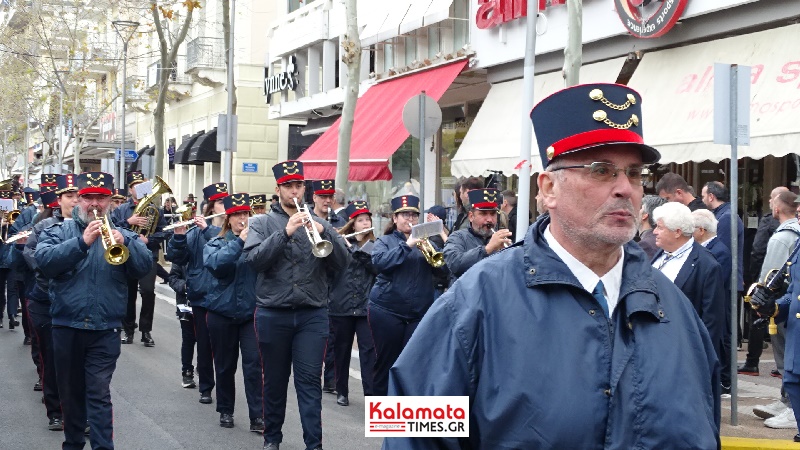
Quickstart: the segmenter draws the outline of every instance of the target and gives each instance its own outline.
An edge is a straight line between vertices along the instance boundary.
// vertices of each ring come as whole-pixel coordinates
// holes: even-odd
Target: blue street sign
[[[247,173],[257,173],[258,171],[258,164],[256,163],[251,163],[245,162],[243,163],[242,164],[242,172]]]
[[[138,159],[138,155],[136,151],[134,150],[129,149],[125,151],[125,159],[126,163],[130,163],[134,162]],[[120,148],[115,151],[115,161],[119,161]]]

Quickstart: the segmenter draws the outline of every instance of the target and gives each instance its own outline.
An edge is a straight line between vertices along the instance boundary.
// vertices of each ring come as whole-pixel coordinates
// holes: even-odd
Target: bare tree
[[[352,131],[354,120],[354,115],[359,91],[362,50],[358,31],[357,16],[357,0],[345,0],[345,5],[347,29],[341,40],[342,50],[342,62],[348,67],[348,73],[342,114],[339,126],[339,134],[336,177],[335,182],[337,187],[341,188],[344,192],[348,192],[348,181],[350,165],[350,152]]]
[[[225,52],[225,62],[230,61],[229,53],[232,47],[230,40],[231,14],[231,0],[221,0],[222,6],[223,29]],[[238,97],[237,99],[235,84],[233,84],[227,89],[232,89],[233,102],[232,105],[231,113],[235,115],[237,111]]]

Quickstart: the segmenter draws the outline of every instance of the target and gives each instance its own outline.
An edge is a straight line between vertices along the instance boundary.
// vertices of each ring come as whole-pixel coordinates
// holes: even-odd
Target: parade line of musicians
[[[680,175],[666,174],[656,188],[658,196],[643,196],[643,169],[661,156],[643,141],[640,95],[626,86],[605,84],[570,87],[540,102],[531,113],[544,169],[538,176],[540,218],[526,230],[517,230],[515,193],[485,187],[479,178],[465,179],[456,190],[459,214],[451,230],[419,240],[412,232],[422,213],[418,197],[400,194],[391,200],[391,223],[383,230],[376,230],[366,202],[338,200],[333,180],[313,181],[313,205],[304,205],[306,186],[302,161],[285,161],[272,167],[277,187],[270,206],[265,196],[229,192],[225,182],[205,186],[200,210],[181,221],[154,206],[160,195],[136,187],[149,182],[138,172],[127,173],[127,192],[115,189],[113,175],[99,172],[42,176],[39,192],[24,190],[27,205],[16,214],[6,213],[1,274],[8,285],[8,327],[17,327],[18,300],[39,378],[34,389],[42,391],[50,430],[64,430],[64,449],[83,449],[87,435],[94,449],[113,449],[110,383],[123,344],[140,344],[155,347],[152,326],[159,251],[165,240],[182,335],[181,378],[183,388],[198,388],[200,404],[215,404],[221,427],[234,428],[235,379],[240,355],[251,431],[264,434],[264,449],[277,450],[283,441],[288,382],[293,373],[305,449],[322,449],[322,392],[336,393],[338,406],[348,406],[350,357],[354,339],[358,342],[363,395],[465,395],[470,397],[470,438],[385,439],[383,448],[718,448],[721,397],[729,392],[730,291],[744,291],[741,271],[737,286],[729,285],[731,224],[727,190],[722,183],[707,183],[698,199]],[[800,306],[781,298],[779,321],[788,319],[778,375],[783,376],[786,398],[755,412],[784,427],[797,427],[790,403],[800,402],[800,371],[793,372],[795,314],[800,320]],[[764,271],[784,265],[800,233],[794,213],[797,196],[785,188],[774,191],[770,204],[776,222],[763,259]],[[429,208],[425,223],[445,219],[444,207]],[[758,355],[740,370],[758,372]],[[800,286],[791,285],[786,298],[796,297]],[[525,240],[512,246],[517,232],[525,234]],[[0,198],[17,196],[6,189]]]

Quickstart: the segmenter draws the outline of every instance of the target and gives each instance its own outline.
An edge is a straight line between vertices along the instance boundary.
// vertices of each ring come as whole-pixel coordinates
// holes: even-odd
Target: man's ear
[[[552,172],[542,171],[537,178],[537,185],[539,190],[539,194],[542,198],[543,204],[549,209],[554,209],[556,206],[556,195],[557,187],[555,182],[556,174]]]

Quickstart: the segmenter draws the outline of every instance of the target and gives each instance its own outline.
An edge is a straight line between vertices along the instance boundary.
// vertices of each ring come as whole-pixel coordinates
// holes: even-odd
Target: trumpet
[[[164,227],[162,231],[167,231],[172,230],[179,227],[188,226],[194,223],[194,219],[190,219],[192,220],[187,220],[175,223]],[[227,213],[219,213],[203,217],[204,220],[208,220],[216,217],[223,216]]]
[[[29,237],[32,233],[32,230],[25,230],[27,231],[22,231],[9,238],[5,242],[6,244],[10,244],[22,239]]]
[[[343,236],[344,239],[348,239],[355,236],[373,231],[375,227],[370,227],[370,228],[356,232],[348,234]]]
[[[310,229],[307,225],[312,221],[307,207],[301,207],[298,202],[297,198],[293,198],[295,204],[298,212],[306,213],[310,217],[303,220],[303,227],[305,230],[312,247],[312,252],[315,257],[323,258],[329,255],[333,249],[332,242],[322,239],[312,222]]]
[[[100,217],[97,210],[94,208],[93,213],[96,220],[102,220],[101,227],[100,226],[102,244],[105,250],[104,255],[106,262],[112,265],[120,265],[125,263],[129,256],[129,250],[124,244],[116,242],[113,236],[111,226],[107,216]]]
[[[504,248],[508,248],[509,247],[509,243],[505,242],[504,241],[503,246]],[[492,229],[492,235],[493,235],[499,230]]]

